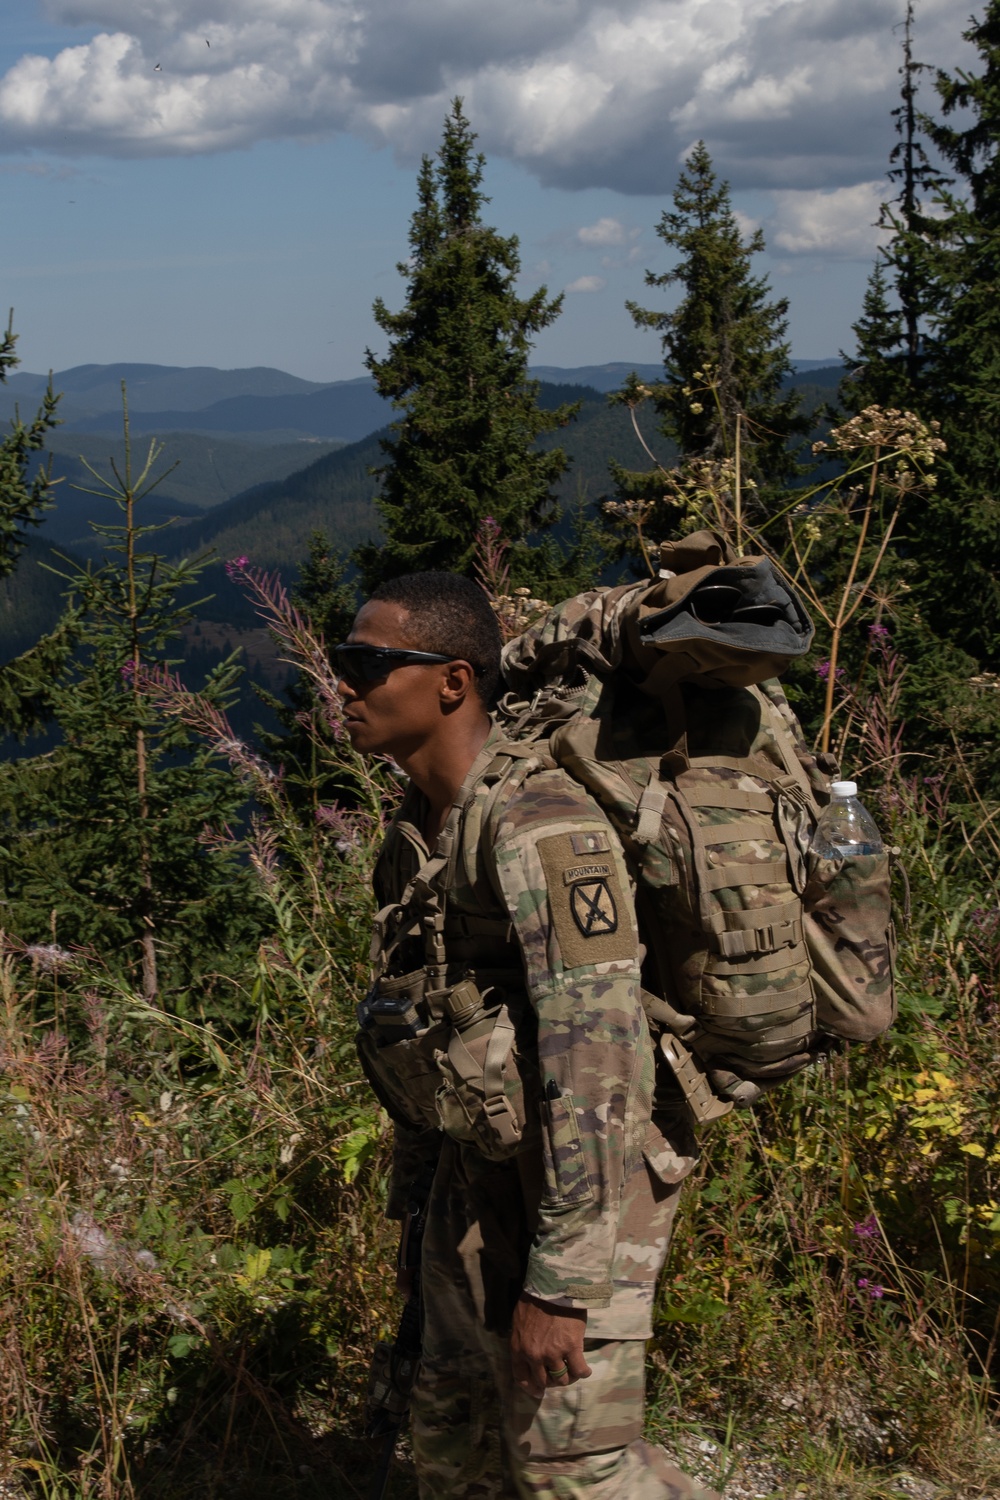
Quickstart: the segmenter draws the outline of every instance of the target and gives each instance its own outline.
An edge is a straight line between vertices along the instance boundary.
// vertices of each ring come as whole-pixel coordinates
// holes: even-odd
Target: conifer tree
[[[67,575],[81,618],[78,649],[48,690],[60,741],[46,753],[0,766],[0,889],[8,932],[24,941],[90,945],[118,972],[138,979],[147,1000],[160,998],[165,968],[179,986],[206,972],[217,972],[256,935],[257,899],[225,840],[213,849],[213,837],[239,816],[244,798],[239,784],[182,725],[159,712],[143,681],[148,670],[171,663],[167,651],[191,615],[179,597],[198,579],[199,561],[167,565],[148,544],[157,527],[141,525],[136,509],[159,480],[149,480],[158,451],[153,444],[143,472],[133,478],[126,413],[126,464],[113,482],[101,480],[101,493],[116,498],[122,514],[120,525],[94,527],[108,549],[103,565]],[[206,693],[223,706],[232,698],[237,670],[231,661],[215,671]]]
[[[569,404],[547,412],[537,405],[538,384],[526,375],[532,337],[558,316],[562,298],[549,299],[544,287],[524,299],[515,290],[520,267],[518,241],[484,224],[483,156],[475,150],[475,137],[457,98],[445,123],[442,143],[435,159],[424,157],[418,179],[418,206],[410,226],[410,260],[397,266],[407,285],[406,305],[392,313],[380,298],[374,305],[375,320],[391,341],[385,359],[369,353],[366,361],[381,395],[391,399],[399,414],[391,437],[381,441],[386,460],[375,472],[382,481],[378,503],[385,542],[366,544],[355,553],[367,591],[383,580],[415,569],[444,568],[473,574],[475,536],[483,518],[492,517],[512,544],[513,578],[521,583],[530,567],[527,533],[551,522],[557,513],[553,487],[569,462],[562,450],[535,451],[536,438],[565,424],[578,408]]]
[[[910,383],[898,357],[903,338],[903,318],[892,294],[885,262],[880,254],[871,272],[864,296],[861,317],[851,326],[855,337],[855,349],[852,355],[841,352],[841,359],[851,368],[840,383],[838,394],[841,403],[853,415],[872,404],[904,408],[912,405]]]
[[[925,404],[921,376],[929,360],[931,340],[928,318],[936,295],[928,245],[935,226],[926,206],[934,202],[948,181],[929,157],[921,136],[921,116],[917,106],[919,76],[928,67],[914,56],[914,5],[909,0],[904,23],[900,103],[892,112],[898,139],[890,154],[889,179],[898,185],[898,196],[882,205],[878,225],[891,233],[890,241],[879,250],[866,293],[862,317],[853,327],[856,340],[855,356],[841,355],[853,369],[841,384],[840,399],[850,412],[857,413],[872,403],[920,411]]]
[[[617,398],[635,407],[648,394],[659,417],[660,430],[684,459],[719,461],[733,457],[739,420],[742,474],[756,485],[759,498],[766,504],[768,492],[784,485],[798,470],[792,439],[808,430],[808,421],[799,415],[799,397],[783,388],[791,369],[785,299],[771,300],[767,278],[752,273],[752,257],[765,249],[762,232],[755,230],[746,242],[732,207],[728,185],[717,178],[706,146],[700,141],[691,152],[673,195],[673,209],[664,211],[656,231],[667,248],[680,254],[679,264],[665,272],[646,271],[646,285],[657,288],[680,287],[683,296],[672,311],[648,310],[631,301],[626,304],[636,326],[661,333],[665,378],[650,388],[629,381]],[[663,488],[661,472],[630,472],[616,465],[612,467],[619,495],[626,501],[654,500]],[[669,527],[669,517],[656,516],[653,529]]]
[[[947,447],[935,496],[910,538],[919,562],[919,593],[934,610],[937,623],[975,655],[995,667],[1000,659],[1000,276],[1000,0],[989,0],[981,20],[974,20],[963,34],[979,55],[980,71],[937,72],[935,83],[945,121],[923,117],[921,123],[933,146],[954,174],[954,183],[937,191],[939,215],[926,221],[927,259],[932,280],[931,339],[920,388],[929,413],[940,419]]]
[[[0,441],[0,579],[9,576],[16,568],[29,536],[28,528],[38,525],[52,498],[48,467],[38,466],[33,477],[28,476],[33,458],[43,450],[47,433],[58,424],[58,399],[50,382],[41,405],[33,419],[26,423],[18,415]],[[29,652],[0,667],[0,722],[6,732],[23,735],[43,722],[50,710],[47,685],[64,664],[75,642],[75,616],[67,614],[58,630],[40,640]],[[12,312],[5,332],[0,333],[0,385],[18,365]]]

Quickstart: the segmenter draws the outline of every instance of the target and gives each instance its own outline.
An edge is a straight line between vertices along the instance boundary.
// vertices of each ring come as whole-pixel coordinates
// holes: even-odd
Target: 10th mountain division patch
[[[606,878],[601,878],[575,882],[571,887],[570,908],[580,932],[586,937],[616,933],[618,926],[618,916],[617,907]]]

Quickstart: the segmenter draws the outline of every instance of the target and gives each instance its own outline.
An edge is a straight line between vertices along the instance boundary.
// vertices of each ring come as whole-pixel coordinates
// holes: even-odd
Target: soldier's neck
[[[453,716],[443,722],[440,730],[405,757],[398,762],[427,801],[421,832],[429,849],[433,847],[469,771],[491,732],[492,722],[483,709],[473,714]]]

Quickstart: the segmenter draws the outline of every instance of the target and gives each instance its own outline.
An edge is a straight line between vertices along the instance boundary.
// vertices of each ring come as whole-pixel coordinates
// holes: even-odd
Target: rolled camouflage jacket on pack
[[[458,845],[448,886],[446,940],[456,979],[466,965],[480,977],[476,938],[461,936],[484,918],[507,918],[502,955],[491,943],[484,970],[508,970],[505,1000],[515,1025],[520,1069],[536,1130],[526,1130],[521,1156],[525,1180],[539,1182],[537,1228],[529,1258],[524,1290],[542,1298],[584,1308],[605,1306],[611,1294],[611,1273],[623,1183],[643,1152],[652,1159],[665,1145],[650,1128],[655,1063],[639,989],[639,944],[625,864],[617,837],[594,800],[560,769],[537,769],[528,774],[513,761],[510,784],[466,783],[457,831]],[[423,796],[411,786],[389,831],[376,870],[376,893],[382,906],[397,900],[429,853],[419,832],[425,809]],[[414,1183],[427,1175],[428,1159],[437,1154],[441,1133],[398,1128],[388,1212],[402,1216]],[[396,973],[420,965],[414,950],[394,962]],[[496,730],[486,745],[503,748]],[[678,1179],[692,1163],[680,1157]]]

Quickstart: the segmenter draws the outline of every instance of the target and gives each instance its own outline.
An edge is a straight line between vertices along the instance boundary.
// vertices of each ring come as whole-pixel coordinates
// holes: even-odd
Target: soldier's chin
[[[353,748],[361,753],[370,753],[379,749],[378,736],[373,731],[371,726],[360,720],[345,719],[344,727]]]

